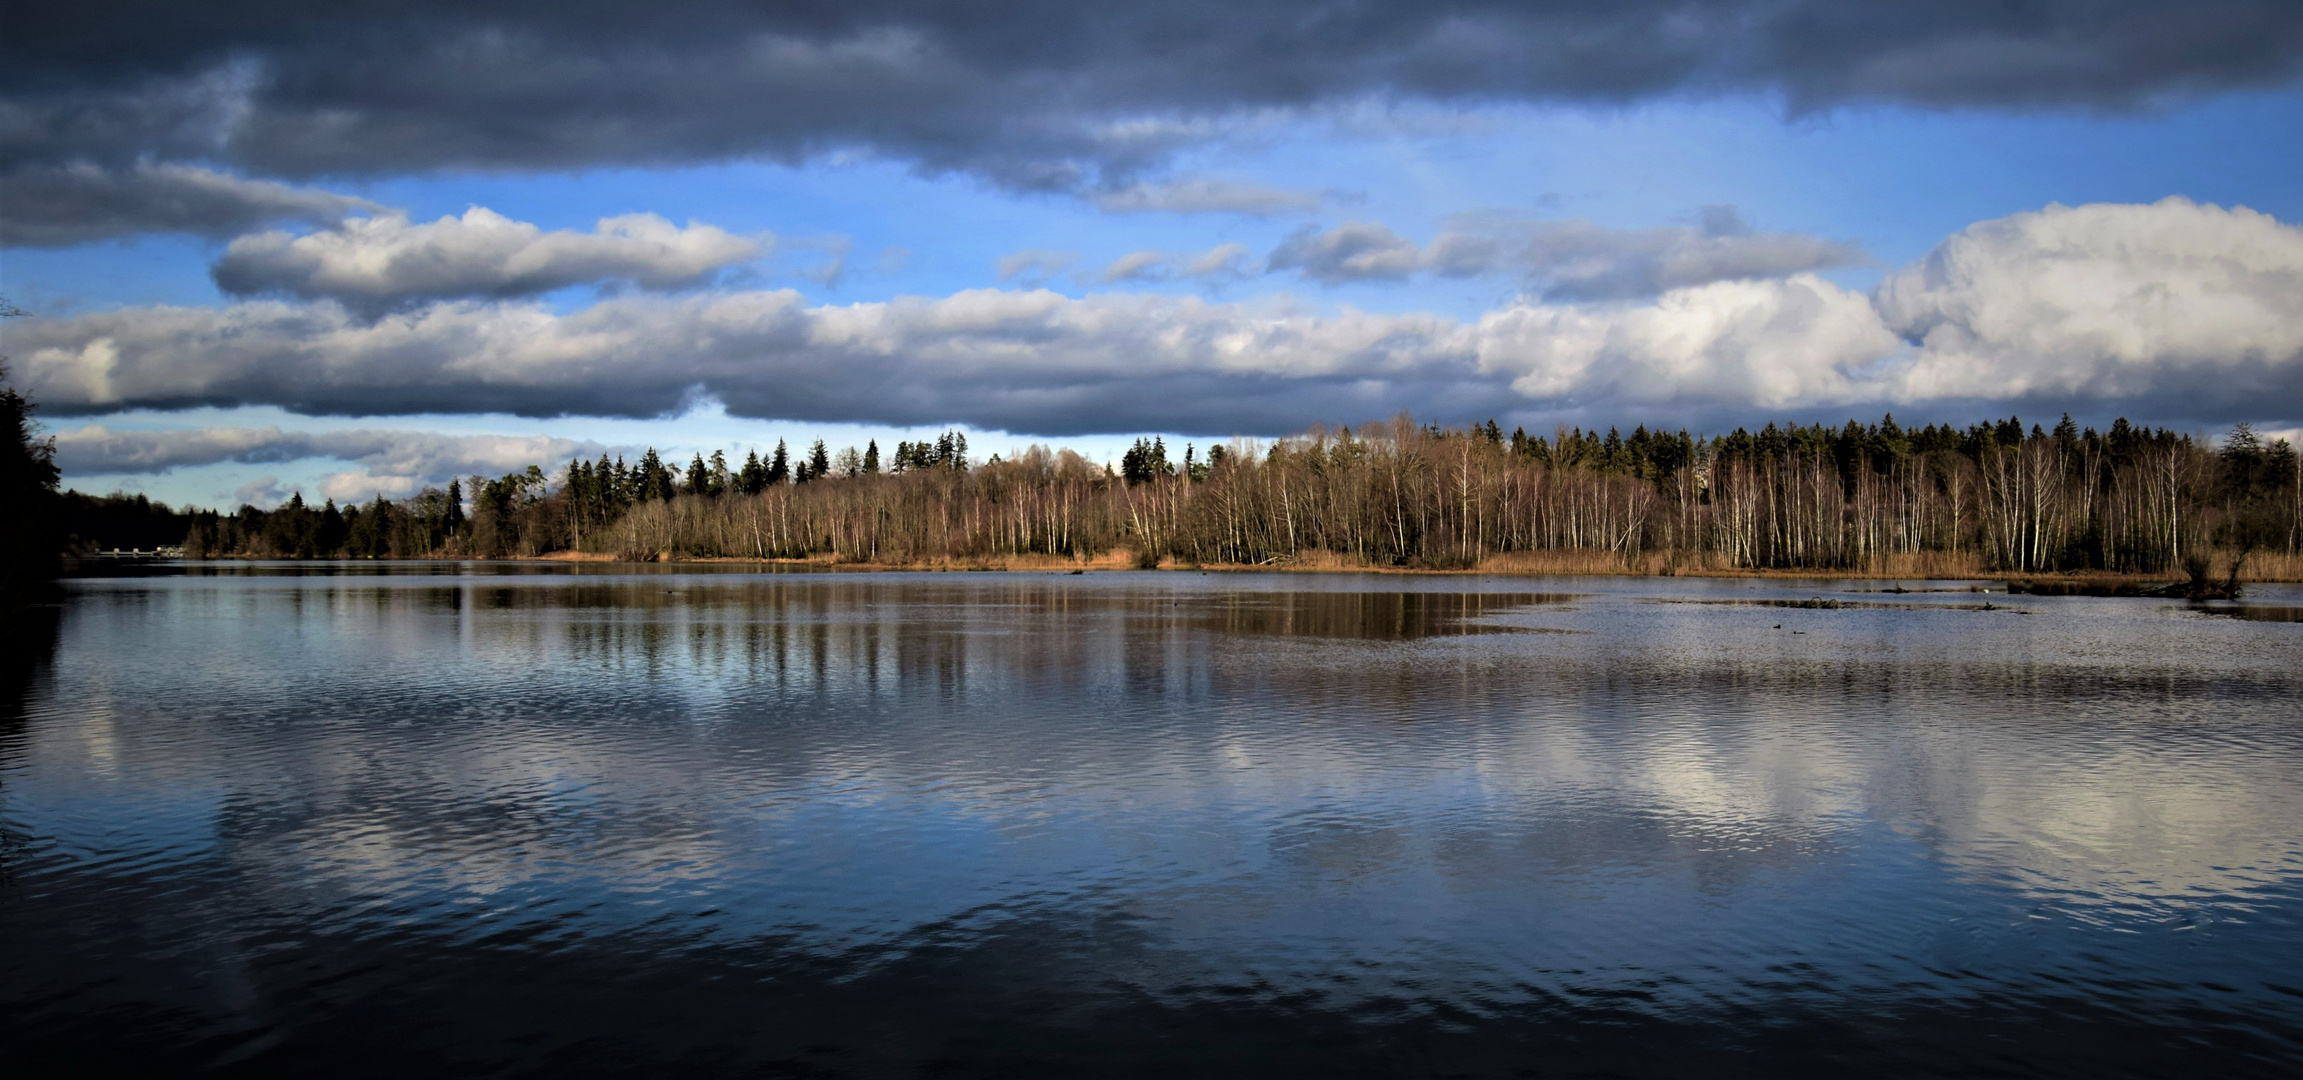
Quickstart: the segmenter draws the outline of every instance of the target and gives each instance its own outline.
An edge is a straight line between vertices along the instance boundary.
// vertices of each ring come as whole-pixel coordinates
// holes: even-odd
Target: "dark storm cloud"
[[[83,162],[60,166],[33,166],[0,175],[0,245],[30,247],[64,246],[155,232],[184,232],[220,239],[274,221],[331,222],[349,213],[380,209],[368,201],[304,187],[236,177],[192,166],[143,162],[120,168],[106,168]]]
[[[968,5],[901,0],[780,3],[338,3],[325,6],[137,1],[18,6],[0,43],[0,157],[19,166],[197,159],[275,177],[397,173],[450,167],[561,168],[757,157],[793,161],[842,150],[883,154],[931,171],[965,170],[1009,188],[1086,192],[1123,209],[1210,201],[1150,198],[1137,175],[1243,116],[1376,99],[1468,104],[1502,101],[1626,102],[1667,95],[1753,92],[1778,95],[1796,112],[1871,101],[1923,107],[2132,107],[2171,97],[2283,82],[2303,65],[2303,6],[2277,0],[1877,0],[1574,0],[1570,2],[1346,3],[1160,0],[1109,6],[1050,0]],[[1276,204],[1232,191],[1214,205],[1262,213]]]

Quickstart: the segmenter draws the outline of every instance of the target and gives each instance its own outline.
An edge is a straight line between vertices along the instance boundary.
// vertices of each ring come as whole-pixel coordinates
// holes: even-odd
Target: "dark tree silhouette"
[[[0,506],[6,506],[0,531],[0,603],[10,614],[46,595],[56,576],[65,537],[57,488],[59,479],[52,441],[41,437],[32,416],[34,404],[10,383],[4,360],[0,360]]]
[[[10,382],[6,358],[0,356],[0,508],[0,590],[0,612],[10,616],[51,593],[65,539],[53,441],[42,437],[33,416],[34,403]],[[0,297],[0,318],[20,317],[27,314]]]

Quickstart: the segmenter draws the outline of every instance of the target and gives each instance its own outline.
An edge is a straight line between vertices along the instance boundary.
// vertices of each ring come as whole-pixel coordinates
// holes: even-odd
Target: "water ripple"
[[[1523,1072],[2283,1073],[2303,1061],[2303,725],[2303,639],[2294,623],[2140,599],[2024,597],[2021,618],[1953,592],[1864,602],[1848,583],[1238,575],[843,575],[470,567],[270,567],[74,582],[49,664],[0,716],[0,1031],[29,1055],[262,1071],[620,1072],[1479,1075]],[[2271,590],[2263,612],[2303,600]]]

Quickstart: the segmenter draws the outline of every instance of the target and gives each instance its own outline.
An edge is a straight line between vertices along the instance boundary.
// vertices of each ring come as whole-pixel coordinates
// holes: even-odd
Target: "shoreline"
[[[1120,549],[1090,558],[1042,555],[1014,555],[885,562],[821,556],[805,558],[753,558],[729,556],[658,557],[652,565],[679,563],[805,566],[857,571],[912,572],[1045,572],[1139,570],[1223,572],[1344,573],[1419,576],[1670,577],[1779,579],[1912,580],[2034,583],[2044,587],[2117,588],[2175,585],[2187,580],[2181,575],[2094,571],[2041,572],[2003,571],[1942,564],[1949,560],[1923,559],[1916,565],[1874,568],[1741,568],[1677,564],[1652,556],[1646,565],[1626,565],[1612,556],[1578,552],[1511,553],[1487,558],[1470,567],[1452,568],[1368,565],[1323,551],[1267,563],[1195,563],[1170,557],[1153,567],[1138,566],[1131,550]],[[562,551],[510,560],[533,561],[652,564],[606,554]],[[2303,583],[2303,567],[2284,567],[2267,574],[2258,569],[2238,576],[2241,584]]]
[[[2029,586],[2039,591],[2100,590],[2130,593],[2141,588],[2182,584],[2182,575],[2098,571],[2030,572],[1989,570],[1954,564],[1948,559],[1913,560],[1913,565],[1870,568],[1742,568],[1676,564],[1654,556],[1630,566],[1610,555],[1577,552],[1515,553],[1490,557],[1471,567],[1452,568],[1370,565],[1323,552],[1262,564],[1196,563],[1166,557],[1155,567],[1139,566],[1132,551],[1119,549],[1092,557],[1017,555],[942,558],[904,561],[849,560],[836,557],[780,558],[660,555],[652,560],[635,560],[604,553],[564,551],[480,560],[469,557],[434,556],[392,561],[411,562],[487,561],[597,564],[809,567],[840,572],[998,572],[1077,573],[1145,570],[1218,572],[1345,573],[1376,575],[1459,577],[1670,577],[1814,580],[1997,582]],[[2303,583],[2303,574],[2286,565],[2261,566],[2238,577],[2241,584]],[[259,557],[234,555],[189,561],[222,562],[255,561]]]

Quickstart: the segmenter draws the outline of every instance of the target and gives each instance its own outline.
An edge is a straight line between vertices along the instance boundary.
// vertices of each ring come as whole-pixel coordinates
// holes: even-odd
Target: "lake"
[[[1969,592],[1968,583],[1748,580],[1268,574],[770,573],[723,567],[502,564],[216,564],[78,579],[0,714],[0,1061],[347,1075],[669,1072],[793,1076],[2296,1075],[2303,1045],[2303,588],[2263,585],[2242,605]]]

